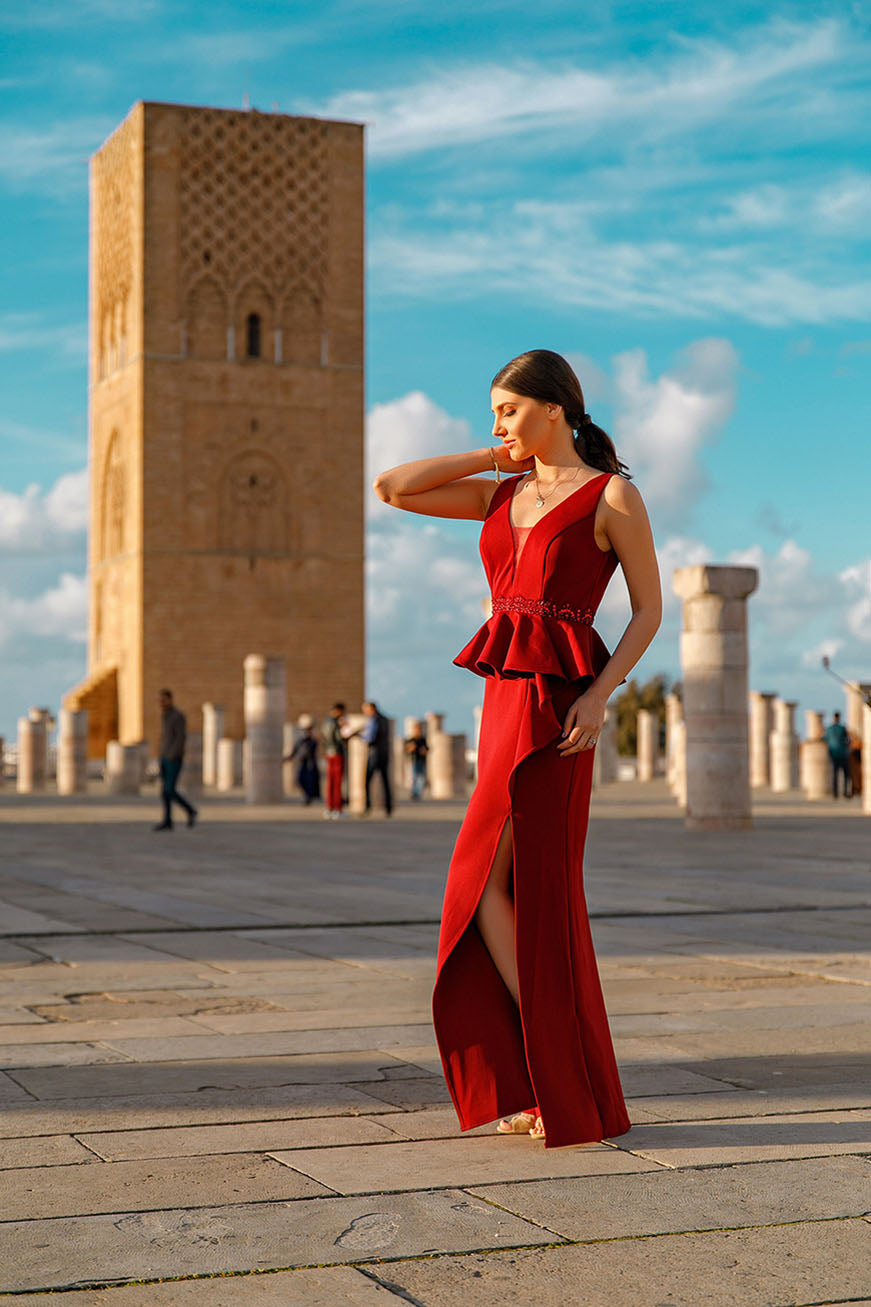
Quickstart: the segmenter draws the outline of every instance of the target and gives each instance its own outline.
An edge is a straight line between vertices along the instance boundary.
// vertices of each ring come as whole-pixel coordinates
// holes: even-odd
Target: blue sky
[[[4,293],[0,310],[0,730],[11,735],[16,717],[32,703],[56,704],[84,670],[84,463],[86,455],[87,159],[137,98],[254,107],[352,118],[368,123],[368,408],[372,466],[488,441],[488,379],[509,356],[534,345],[558,349],[575,360],[594,415],[612,431],[649,505],[669,595],[671,567],[690,561],[751,561],[761,568],[760,592],[751,600],[751,683],[817,709],[840,706],[840,693],[818,670],[826,651],[845,674],[871,680],[871,533],[867,530],[871,337],[869,79],[871,8],[866,4],[797,5],[484,3],[183,4],[155,0],[46,2],[38,7],[0,4]],[[467,729],[481,686],[450,663],[479,619],[482,586],[474,525],[421,522],[372,504],[369,531],[369,690],[393,713],[445,709],[452,729]],[[669,598],[663,628],[638,672],[678,674],[677,604]],[[613,644],[627,615],[617,582],[602,607],[601,630]]]

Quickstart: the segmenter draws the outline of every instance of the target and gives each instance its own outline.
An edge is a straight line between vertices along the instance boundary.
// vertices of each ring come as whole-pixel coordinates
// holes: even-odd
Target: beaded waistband
[[[514,612],[532,616],[546,616],[565,621],[572,621],[592,626],[594,618],[594,612],[588,608],[582,610],[541,599],[533,599],[520,596],[493,596],[492,601],[492,611],[494,615],[504,612]]]

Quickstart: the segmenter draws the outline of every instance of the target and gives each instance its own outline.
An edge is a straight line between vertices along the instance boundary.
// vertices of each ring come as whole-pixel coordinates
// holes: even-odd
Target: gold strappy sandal
[[[510,1118],[500,1120],[496,1128],[497,1132],[505,1134],[526,1134],[530,1132],[538,1118],[535,1110],[517,1113]]]
[[[541,1116],[536,1116],[535,1122],[529,1131],[530,1138],[537,1139],[545,1139],[545,1130],[543,1121]]]

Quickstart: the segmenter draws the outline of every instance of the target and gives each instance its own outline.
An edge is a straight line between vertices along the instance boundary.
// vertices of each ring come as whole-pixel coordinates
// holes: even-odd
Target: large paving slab
[[[431,1033],[430,998],[444,877],[462,808],[455,803],[400,806],[393,821],[325,823],[295,804],[249,810],[240,799],[203,799],[203,822],[165,842],[152,834],[150,801],[26,799],[0,792],[0,1166],[0,1289],[47,1303],[46,1289],[112,1283],[60,1295],[67,1303],[190,1304],[420,1302],[577,1302],[635,1307],[730,1302],[778,1307],[867,1298],[871,1290],[856,1268],[869,1232],[871,1157],[871,884],[870,825],[854,810],[757,793],[754,830],[719,834],[686,832],[661,784],[608,786],[595,796],[584,882],[632,1131],[607,1143],[559,1151],[483,1128],[460,1136]]]
[[[396,1307],[401,1300],[363,1272],[354,1268],[333,1267],[325,1270],[303,1270],[255,1273],[237,1276],[147,1284],[101,1290],[72,1291],[62,1296],[63,1307]],[[58,1307],[59,1298],[57,1294],[24,1293],[14,1300],[25,1307]]]
[[[127,1131],[165,1127],[196,1127],[212,1123],[241,1122],[245,1123],[295,1118],[316,1119],[323,1116],[336,1118],[368,1112],[384,1112],[385,1106],[381,1093],[376,1097],[349,1086],[282,1085],[268,1088],[232,1089],[205,1088],[189,1092],[40,1101],[20,1090],[21,1099],[5,1103],[0,1118],[0,1138],[51,1134],[75,1129],[80,1132]]]
[[[679,1171],[660,1169],[649,1173],[567,1180],[557,1179],[473,1187],[474,1193],[571,1240],[585,1241],[747,1226],[760,1226],[864,1215],[871,1207],[871,1164],[863,1157],[827,1157]]]
[[[396,1138],[389,1124],[393,1117],[345,1116],[330,1116],[301,1119],[241,1122],[204,1126],[185,1125],[168,1129],[125,1130],[113,1133],[91,1133],[78,1136],[82,1143],[104,1160],[112,1161],[167,1157],[175,1158],[211,1154],[257,1151],[261,1152],[300,1147],[330,1147],[342,1144],[386,1142]],[[394,1115],[415,1120],[420,1114],[398,1113]]]
[[[520,1179],[560,1176],[605,1175],[622,1172],[657,1169],[655,1162],[600,1144],[546,1151],[541,1143],[524,1136],[491,1136],[445,1139],[275,1152],[273,1157],[343,1194],[407,1190],[411,1188],[477,1184],[510,1176]]]
[[[747,1230],[709,1232],[626,1239],[597,1244],[396,1263],[373,1271],[382,1283],[400,1289],[426,1307],[455,1307],[471,1291],[475,1307],[505,1307],[505,1303],[566,1304],[580,1301],[587,1307],[724,1307],[783,1307],[851,1301],[871,1293],[871,1228],[866,1221],[857,1219],[820,1221]]]
[[[358,1052],[299,1055],[288,1057],[252,1057],[194,1062],[179,1061],[135,1064],[125,1060],[121,1054],[109,1049],[95,1049],[91,1061],[114,1065],[58,1066],[56,1049],[70,1050],[70,1061],[83,1045],[52,1045],[44,1054],[49,1064],[38,1068],[32,1049],[29,1068],[20,1060],[12,1074],[19,1084],[41,1099],[188,1092],[209,1088],[242,1089],[257,1086],[320,1084],[327,1086],[356,1080],[377,1082],[391,1076],[417,1076],[420,1070],[384,1052]]]
[[[3,1172],[2,1219],[11,1221],[107,1212],[202,1206],[205,1198],[211,1205],[309,1197],[331,1192],[328,1188],[259,1154],[235,1153],[229,1156],[205,1156],[179,1159],[165,1158],[118,1162],[111,1165],[95,1163],[84,1176],[81,1166],[28,1167]]]
[[[871,1154],[871,1109],[858,1109],[853,1111],[798,1113],[700,1121],[637,1125],[626,1136],[614,1141],[617,1147],[672,1167],[704,1166],[792,1157],[829,1156],[839,1154]]]
[[[56,1287],[104,1281],[333,1264],[482,1248],[533,1246],[553,1242],[552,1234],[457,1189],[394,1195],[299,1200],[291,1203],[259,1203],[141,1212],[0,1224],[0,1265],[3,1269],[2,1291]]]

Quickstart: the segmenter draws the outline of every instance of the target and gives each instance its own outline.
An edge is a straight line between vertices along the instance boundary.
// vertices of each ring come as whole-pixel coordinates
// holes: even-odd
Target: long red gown
[[[478,753],[478,778],[450,862],[441,926],[432,1014],[446,1078],[463,1131],[538,1105],[551,1148],[624,1134],[630,1127],[619,1078],[590,931],[583,885],[583,856],[592,781],[593,749],[562,757],[556,749],[567,709],[607,662],[609,654],[591,622],[618,561],[613,551],[602,552],[594,541],[595,508],[611,474],[601,474],[582,485],[534,524],[517,559],[509,511],[518,476],[505,480],[496,489],[481,532],[480,550],[492,594],[492,615],[453,662],[487,678]],[[520,1001],[518,1010],[484,944],[473,919],[505,824],[510,819],[512,829],[515,942]]]

